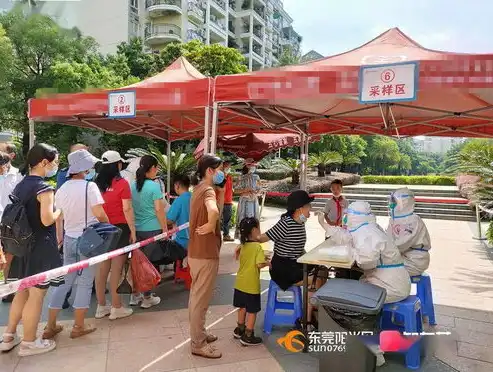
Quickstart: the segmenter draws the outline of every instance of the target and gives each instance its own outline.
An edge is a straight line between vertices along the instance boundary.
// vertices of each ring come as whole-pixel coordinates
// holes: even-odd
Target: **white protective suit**
[[[385,303],[391,303],[401,301],[409,296],[411,288],[410,276],[403,264],[403,260],[399,251],[392,240],[376,222],[376,218],[371,212],[370,203],[360,201],[349,204],[346,216],[347,223],[346,229],[330,226],[320,217],[319,222],[326,230],[336,244],[351,245],[354,260],[364,273],[360,280],[379,286],[385,289],[387,293]]]
[[[420,275],[429,267],[430,259],[431,239],[425,224],[419,216],[414,213],[415,201],[414,194],[407,188],[402,188],[392,193],[389,201],[390,215],[389,224],[387,228],[387,234],[392,238],[404,259],[404,264],[410,276]]]

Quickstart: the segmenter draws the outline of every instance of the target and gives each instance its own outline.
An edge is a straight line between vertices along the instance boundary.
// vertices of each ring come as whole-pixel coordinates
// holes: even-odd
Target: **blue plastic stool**
[[[431,283],[431,279],[429,275],[425,273],[419,276],[411,276],[411,282],[417,284],[417,297],[421,300],[422,311],[423,317],[428,317],[428,321],[430,325],[436,325],[436,324]]]
[[[292,292],[294,297],[294,302],[279,301],[277,297],[278,292],[284,292],[272,279],[269,285],[267,306],[266,307],[264,319],[264,332],[270,334],[274,325],[295,325],[297,319],[302,317],[303,312],[302,307],[302,293],[301,288],[297,286],[293,286],[287,289],[285,292]],[[293,313],[278,313],[277,310],[291,310]]]
[[[420,299],[416,296],[410,296],[402,301],[394,303],[385,304],[382,311],[381,324],[381,330],[398,330],[402,332],[413,333],[421,333],[423,329],[421,307]],[[421,340],[417,340],[405,353],[406,368],[415,370],[420,368],[421,350]]]

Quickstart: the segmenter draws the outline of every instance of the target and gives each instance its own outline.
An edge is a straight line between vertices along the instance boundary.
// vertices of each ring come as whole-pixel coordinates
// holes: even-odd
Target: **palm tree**
[[[196,161],[192,154],[193,153],[177,152],[171,152],[170,158],[168,159],[167,155],[162,154],[158,148],[150,145],[148,150],[137,148],[129,150],[126,155],[129,158],[141,157],[145,155],[152,155],[158,160],[159,170],[159,175],[164,178],[167,178],[168,167],[170,168],[171,180],[171,185],[173,181],[173,177],[184,175],[190,175],[195,169],[196,165]]]
[[[300,169],[301,161],[298,159],[290,159],[276,158],[273,162],[273,166],[280,171],[284,171],[290,174],[292,178],[291,183],[297,185],[300,181]]]
[[[309,166],[318,167],[318,177],[324,177],[326,174],[329,175],[331,174],[331,167],[335,164],[339,164],[343,163],[343,159],[342,155],[337,152],[332,151],[324,152],[309,157]]]
[[[351,172],[362,163],[361,159],[360,157],[356,155],[351,154],[344,157],[344,159],[343,164],[348,166],[348,171]],[[356,168],[356,172],[357,174],[357,170]]]

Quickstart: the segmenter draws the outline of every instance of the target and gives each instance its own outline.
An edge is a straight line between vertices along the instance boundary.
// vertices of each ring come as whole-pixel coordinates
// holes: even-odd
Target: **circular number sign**
[[[118,103],[120,104],[124,104],[125,102],[125,97],[122,95],[121,94],[118,98]]]
[[[384,70],[381,75],[381,80],[385,83],[389,83],[393,81],[395,77],[395,74],[393,70],[389,69],[385,70]]]

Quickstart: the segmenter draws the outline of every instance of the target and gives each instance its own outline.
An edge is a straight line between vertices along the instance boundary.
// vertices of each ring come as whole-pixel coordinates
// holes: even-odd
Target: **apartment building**
[[[444,154],[456,145],[464,142],[466,138],[456,137],[439,137],[423,136],[419,136],[414,138],[414,142],[416,150],[420,152],[427,153],[433,153]]]
[[[176,41],[185,42],[196,39],[208,44],[217,43],[239,49],[246,58],[249,70],[255,70],[276,65],[284,47],[288,47],[299,53],[302,39],[292,26],[293,20],[284,9],[281,0],[93,0],[47,1],[37,0],[35,10],[51,16],[62,26],[69,28],[76,27],[85,35],[94,37],[99,44],[101,53],[115,53],[118,44],[133,37],[142,37],[149,52],[158,51],[168,43]],[[12,5],[11,0],[0,0],[4,2],[6,7]]]

